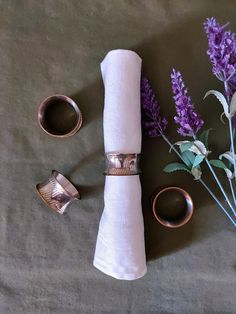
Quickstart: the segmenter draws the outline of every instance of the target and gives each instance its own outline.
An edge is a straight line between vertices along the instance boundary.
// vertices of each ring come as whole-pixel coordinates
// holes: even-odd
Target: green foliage
[[[203,142],[203,143],[208,150],[208,142],[209,134],[212,129],[211,128],[206,130],[205,130],[199,135],[198,139],[202,142]]]
[[[192,168],[196,168],[199,164],[200,165],[203,160],[204,160],[205,156],[203,155],[197,155],[194,160],[194,162],[192,166]]]
[[[224,170],[226,175],[229,180],[230,178],[230,180],[234,178],[234,173],[228,168],[227,167],[221,160],[210,160],[210,162],[213,166]],[[227,155],[227,151],[226,153],[221,155],[220,157],[224,155]]]
[[[180,145],[180,150],[182,153],[189,150],[189,147],[190,149],[193,145],[195,143],[191,141],[187,141],[189,142],[186,142]]]
[[[225,164],[220,160],[211,160],[209,161],[212,166],[213,164],[213,166],[218,168],[225,169],[227,168]]]
[[[195,156],[193,152],[189,151],[184,151],[181,155],[184,161],[189,168],[192,168],[195,158]]]
[[[185,171],[191,174],[191,172],[188,167],[184,164],[176,162],[172,162],[174,163],[171,163],[166,166],[165,165],[164,171],[167,173],[171,173],[177,171]]]

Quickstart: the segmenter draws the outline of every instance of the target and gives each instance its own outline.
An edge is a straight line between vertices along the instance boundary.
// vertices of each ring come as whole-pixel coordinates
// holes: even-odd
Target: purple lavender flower
[[[199,114],[195,111],[194,106],[190,98],[187,93],[187,90],[183,81],[181,73],[173,69],[171,74],[172,86],[176,108],[177,115],[174,118],[174,120],[179,127],[178,129],[178,133],[184,136],[194,136],[199,130],[203,126],[204,122],[201,118]]]
[[[220,81],[227,82],[229,89],[230,90],[226,90],[226,96],[232,96],[232,95],[236,89],[236,41],[235,34],[229,30],[225,30],[229,23],[224,25],[220,25],[216,20],[216,19],[212,17],[207,19],[204,23],[204,28],[207,35],[208,41],[208,47],[207,54],[209,55],[211,62],[213,66],[213,72]]]
[[[142,117],[142,124],[144,128],[145,134],[150,137],[156,137],[161,135],[165,130],[167,125],[167,121],[165,117],[162,117],[160,111],[160,107],[156,99],[155,93],[154,92],[147,78],[142,76],[141,81],[141,95]]]

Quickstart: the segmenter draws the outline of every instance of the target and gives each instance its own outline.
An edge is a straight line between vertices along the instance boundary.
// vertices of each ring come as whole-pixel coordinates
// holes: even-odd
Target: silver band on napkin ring
[[[106,154],[105,155],[106,167],[105,171],[105,175],[123,176],[130,175],[136,175],[140,173],[141,173],[140,166],[140,154],[131,153],[127,154],[117,153],[108,153]]]

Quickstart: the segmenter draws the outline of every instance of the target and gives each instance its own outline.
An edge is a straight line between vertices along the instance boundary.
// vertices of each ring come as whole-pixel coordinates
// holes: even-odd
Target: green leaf
[[[192,173],[191,172],[187,166],[181,163],[175,162],[173,163],[171,163],[166,166],[163,170],[168,173],[171,173],[175,171],[182,171],[180,170],[187,171],[188,173]]]
[[[179,141],[175,143],[172,145],[171,146],[169,152],[171,152],[171,151],[175,145],[180,146],[184,143],[188,143],[190,141],[184,140],[186,141]]]
[[[204,160],[205,156],[203,155],[197,155],[195,158],[192,168],[195,168]]]
[[[218,168],[225,169],[227,168],[225,164],[220,160],[211,160],[209,161],[212,166],[213,164],[213,166]]]
[[[184,161],[188,167],[192,168],[195,158],[195,154],[193,152],[189,151],[186,151],[181,154],[181,155]]]
[[[191,147],[193,146],[193,142],[189,141],[187,142],[186,142],[180,145],[180,150],[182,153],[186,151]]]
[[[212,129],[211,127],[210,129],[208,129],[204,131],[199,135],[198,139],[202,142],[203,142],[207,149],[208,149],[208,142],[209,134]]]
[[[224,112],[227,118],[230,118],[229,107],[229,106],[225,97],[221,92],[214,90],[210,90],[205,94],[204,99],[209,95],[215,95],[215,96],[219,101],[222,105]]]

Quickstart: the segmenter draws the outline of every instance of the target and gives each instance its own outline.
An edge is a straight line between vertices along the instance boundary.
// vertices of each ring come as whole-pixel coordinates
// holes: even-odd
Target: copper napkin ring
[[[51,175],[49,179],[43,183],[37,184],[36,188],[38,193],[44,202],[52,209],[61,214],[63,214],[66,208],[72,201],[81,199],[79,192],[73,185],[70,181],[57,171],[53,170]]]
[[[141,173],[140,166],[140,154],[132,153],[125,154],[119,153],[108,153],[106,154],[105,155],[105,175],[123,176],[136,175]]]
[[[59,138],[64,138],[69,137],[73,135],[78,132],[81,127],[82,123],[82,115],[80,110],[76,102],[69,97],[68,96],[56,94],[48,97],[41,103],[38,109],[38,122],[41,128],[49,135]],[[70,111],[70,116],[74,116],[74,121],[69,125],[67,130],[60,131],[50,126],[47,120],[47,113],[53,106],[63,104],[63,103],[68,106],[71,110]],[[57,118],[58,117],[53,117],[54,122]],[[58,112],[58,110],[56,107],[56,111]]]
[[[155,196],[152,203],[152,207],[153,213],[157,221],[161,224],[166,227],[173,228],[177,228],[182,226],[186,224],[191,218],[193,214],[194,208],[193,201],[191,197],[188,192],[181,188],[175,186],[172,186],[165,188],[158,192]],[[171,191],[174,191],[178,193],[184,197],[186,205],[185,212],[185,213],[182,217],[177,220],[173,221],[169,221],[162,218],[158,213],[157,207],[157,203],[159,198],[163,193],[167,193]]]

